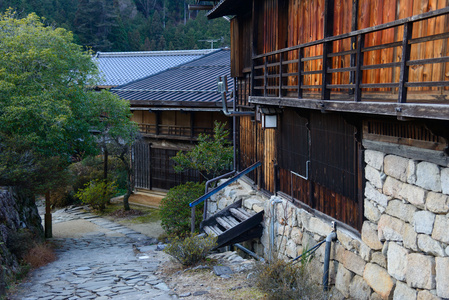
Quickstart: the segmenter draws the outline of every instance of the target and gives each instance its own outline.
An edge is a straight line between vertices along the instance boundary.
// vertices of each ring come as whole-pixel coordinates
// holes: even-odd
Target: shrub
[[[188,204],[203,195],[204,191],[204,184],[200,183],[187,182],[187,184],[179,185],[169,190],[166,197],[162,199],[160,208],[161,224],[168,235],[177,236],[184,236],[190,232],[191,222],[191,209]],[[195,223],[197,229],[202,219],[202,214],[203,204],[201,204],[196,206]]]
[[[94,180],[85,185],[85,189],[79,189],[76,195],[83,203],[91,205],[95,209],[102,211],[106,205],[109,201],[111,197],[117,193],[117,189],[114,182],[107,182],[100,180]]]
[[[193,236],[182,239],[175,237],[167,246],[164,250],[164,252],[172,256],[179,261],[182,265],[189,266],[196,264],[205,259],[207,255],[216,245],[217,238],[214,236],[209,236],[193,235]]]
[[[303,264],[293,264],[289,261],[285,261],[281,259],[276,258],[268,263],[259,262],[256,264],[255,279],[256,286],[261,290],[266,293],[269,299],[287,300],[288,299],[297,299],[310,300],[327,299],[325,294],[320,287],[312,282],[308,273],[308,266]]]
[[[55,253],[54,253],[52,248],[46,243],[42,243],[40,244],[35,244],[28,252],[23,258],[23,260],[33,268],[38,268],[46,265],[51,262],[53,262],[56,258]]]

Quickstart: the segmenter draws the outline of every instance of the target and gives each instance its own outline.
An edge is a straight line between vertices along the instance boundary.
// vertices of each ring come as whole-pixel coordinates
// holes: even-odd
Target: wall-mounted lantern
[[[278,122],[278,116],[282,111],[281,109],[273,107],[259,107],[260,116],[262,124],[262,128],[277,128]]]

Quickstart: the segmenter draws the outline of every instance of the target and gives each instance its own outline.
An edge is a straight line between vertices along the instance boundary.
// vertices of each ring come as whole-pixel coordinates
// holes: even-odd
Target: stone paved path
[[[121,225],[79,210],[61,212],[55,216],[55,222],[62,222],[77,219],[83,219],[97,225],[107,232],[93,232],[86,234],[81,238],[52,239],[59,246],[56,250],[58,258],[55,262],[32,272],[29,280],[19,285],[16,293],[9,298],[14,300],[51,299],[142,299],[162,300],[179,298],[155,274],[160,263],[156,250],[155,240]]]

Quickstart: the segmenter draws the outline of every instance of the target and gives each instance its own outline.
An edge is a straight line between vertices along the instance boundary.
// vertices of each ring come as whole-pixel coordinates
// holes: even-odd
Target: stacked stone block
[[[364,221],[360,237],[349,231],[337,227],[337,241],[332,245],[330,277],[333,299],[399,299],[416,300],[449,298],[449,167],[370,150],[365,150],[365,167],[366,186],[364,196]],[[268,258],[274,253],[285,259],[294,258],[324,239],[332,230],[330,222],[295,206],[289,200],[278,198],[280,204],[267,198],[240,181],[239,184],[232,185],[212,199],[209,213],[213,213],[242,198],[245,208],[256,211],[265,210],[264,225],[264,232],[258,252]],[[323,271],[324,245],[319,248],[311,264],[311,277],[320,283]],[[270,238],[272,230],[274,234],[274,242]],[[274,227],[270,221],[274,217]]]

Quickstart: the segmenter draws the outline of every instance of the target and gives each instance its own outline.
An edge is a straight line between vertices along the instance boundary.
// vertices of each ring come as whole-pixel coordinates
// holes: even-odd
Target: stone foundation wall
[[[43,237],[43,229],[38,211],[34,201],[34,197],[22,193],[11,188],[0,187],[0,297],[4,290],[4,286],[6,278],[12,278],[19,270],[19,259],[11,249],[12,244],[18,234],[22,232],[27,231],[31,233],[30,235],[38,239]],[[1,280],[3,276],[3,281]]]
[[[366,167],[365,172],[366,182],[364,206],[365,221],[360,236],[337,226],[337,241],[333,243],[331,254],[330,275],[333,299],[387,299],[428,300],[449,298],[449,171],[448,167],[369,150],[365,150]],[[332,230],[330,223],[310,213],[291,204],[288,200],[277,197],[269,199],[241,181],[228,187],[209,201],[209,214],[213,213],[240,199],[248,210],[259,211],[265,209],[264,226],[264,233],[259,243],[253,244],[253,250],[267,258],[275,254],[291,259],[301,254],[304,249],[309,249],[324,239]],[[321,245],[311,263],[311,277],[319,284],[322,280],[324,256],[324,245]],[[274,217],[274,224],[270,223]]]

